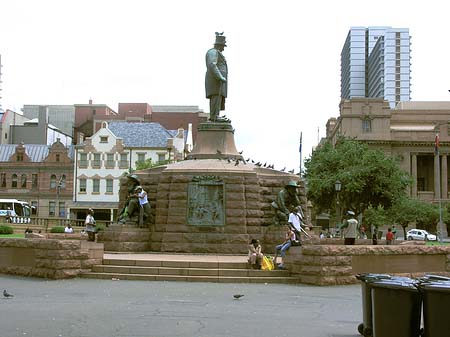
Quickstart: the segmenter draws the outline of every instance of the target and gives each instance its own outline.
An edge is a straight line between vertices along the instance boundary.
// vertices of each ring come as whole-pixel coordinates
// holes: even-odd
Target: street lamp
[[[338,179],[335,183],[336,199],[336,227],[340,224],[341,220],[341,213],[339,199],[339,194],[341,190],[342,185],[340,181]]]

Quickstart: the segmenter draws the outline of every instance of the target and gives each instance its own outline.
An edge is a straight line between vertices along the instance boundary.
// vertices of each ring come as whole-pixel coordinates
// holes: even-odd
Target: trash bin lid
[[[436,291],[441,292],[450,293],[450,281],[437,281],[435,282],[419,283],[418,285],[420,290],[431,291]]]
[[[420,277],[417,279],[421,282],[425,282],[442,281],[449,281],[450,283],[450,278],[448,277],[443,276],[439,275],[427,274],[429,275],[422,276],[424,277]]]
[[[372,288],[385,288],[392,289],[405,290],[409,291],[418,292],[419,291],[417,287],[416,286],[417,282],[411,279],[407,280],[398,280],[390,279],[388,280],[381,280],[374,282],[371,283]],[[404,278],[407,279],[409,278]]]
[[[360,273],[362,274],[357,274],[356,277],[359,280],[366,282],[371,282],[384,279],[391,279],[392,277],[391,275],[385,274],[366,273]]]

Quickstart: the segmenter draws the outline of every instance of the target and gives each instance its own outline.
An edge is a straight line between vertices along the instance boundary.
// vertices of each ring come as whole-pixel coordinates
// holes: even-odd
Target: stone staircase
[[[186,258],[182,260],[165,256],[159,259],[152,254],[151,259],[146,259],[141,257],[133,259],[131,253],[124,259],[117,257],[104,257],[102,265],[94,265],[91,272],[86,272],[80,275],[83,278],[90,278],[120,280],[172,281],[203,282],[236,283],[275,283],[292,284],[298,282],[298,278],[291,277],[289,270],[280,270],[266,271],[249,269],[248,265],[242,257],[233,261],[229,258],[225,261],[210,261],[207,257],[203,260],[198,258],[192,259]]]

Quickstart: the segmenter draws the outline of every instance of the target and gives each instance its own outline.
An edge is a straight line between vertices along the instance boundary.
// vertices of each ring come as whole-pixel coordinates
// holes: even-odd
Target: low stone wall
[[[400,275],[412,277],[422,276],[426,274],[437,274],[450,276],[450,246],[399,245],[357,246],[322,245],[306,245],[301,247],[291,247],[284,259],[285,266],[291,271],[291,275],[298,277],[300,283],[319,285],[338,285],[358,283],[355,275],[361,273],[384,273],[392,275]]]
[[[53,279],[59,279],[75,277],[82,272],[91,270],[93,265],[102,263],[104,250],[103,244],[81,240],[65,240],[34,238],[15,238],[0,239],[0,273],[27,276],[32,276]]]

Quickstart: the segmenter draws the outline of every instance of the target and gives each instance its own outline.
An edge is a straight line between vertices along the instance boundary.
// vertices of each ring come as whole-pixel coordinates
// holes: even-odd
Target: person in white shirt
[[[139,219],[139,226],[143,226],[144,224],[148,224],[151,220],[151,207],[148,201],[148,197],[147,192],[143,190],[142,186],[137,186],[135,190],[136,195],[137,194],[139,201],[140,206]]]
[[[74,233],[74,231],[70,224],[68,224],[65,228],[64,232],[67,233]]]

